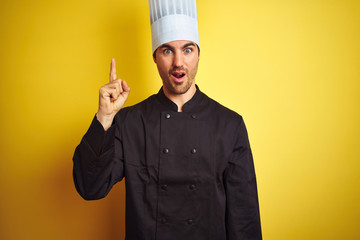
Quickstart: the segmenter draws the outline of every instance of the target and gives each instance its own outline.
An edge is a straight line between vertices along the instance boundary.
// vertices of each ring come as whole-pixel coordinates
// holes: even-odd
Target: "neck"
[[[196,90],[196,87],[194,83],[188,90],[186,93],[180,94],[174,94],[170,92],[164,87],[163,88],[164,93],[166,97],[176,104],[178,108],[178,112],[182,112],[183,107],[185,103],[189,101],[195,94]]]

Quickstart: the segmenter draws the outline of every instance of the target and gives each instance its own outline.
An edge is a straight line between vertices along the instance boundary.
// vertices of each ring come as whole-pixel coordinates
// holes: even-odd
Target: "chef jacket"
[[[225,240],[262,239],[256,181],[252,155],[244,122],[241,116],[206,96],[197,86],[196,94],[183,107],[183,112],[178,112],[177,105],[167,98],[162,90],[134,106],[121,109],[116,115],[112,125],[106,132],[95,117],[81,142],[77,147],[73,159],[73,173],[75,186],[80,195],[87,200],[99,199],[106,196],[114,184],[125,178],[126,194],[126,240]]]

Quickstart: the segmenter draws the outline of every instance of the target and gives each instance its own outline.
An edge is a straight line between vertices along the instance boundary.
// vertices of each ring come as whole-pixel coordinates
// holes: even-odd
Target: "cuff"
[[[106,131],[104,129],[101,123],[97,120],[96,115],[95,116],[89,128],[84,137],[84,139],[90,146],[93,150],[97,156],[99,156],[114,145],[115,131],[116,126],[114,120],[110,128]]]

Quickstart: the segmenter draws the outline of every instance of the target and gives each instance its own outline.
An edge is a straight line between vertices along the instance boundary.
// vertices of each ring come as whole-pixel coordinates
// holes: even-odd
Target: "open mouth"
[[[183,78],[185,75],[185,73],[172,72],[174,73],[171,74],[174,78],[179,79]]]

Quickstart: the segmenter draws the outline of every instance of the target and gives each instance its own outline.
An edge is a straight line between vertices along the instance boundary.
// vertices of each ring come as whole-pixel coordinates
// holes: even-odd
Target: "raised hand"
[[[128,97],[130,90],[130,88],[125,81],[117,78],[116,70],[116,66],[115,59],[112,59],[110,69],[110,78],[109,83],[101,87],[99,93],[99,106],[98,111],[96,115],[98,120],[103,126],[106,131],[111,125],[113,120],[113,119],[118,111],[122,108]]]

